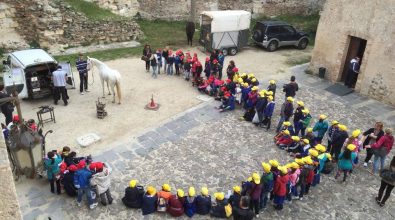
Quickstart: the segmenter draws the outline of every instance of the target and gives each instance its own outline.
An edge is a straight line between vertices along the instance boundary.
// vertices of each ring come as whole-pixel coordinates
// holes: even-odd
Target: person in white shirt
[[[66,74],[68,74],[63,70],[62,70],[61,66],[58,66],[56,70],[52,73],[52,76],[54,88],[54,104],[57,105],[58,101],[60,98],[61,97],[63,101],[65,106],[69,105],[68,104],[67,98],[68,99],[66,88],[66,82],[67,78]]]

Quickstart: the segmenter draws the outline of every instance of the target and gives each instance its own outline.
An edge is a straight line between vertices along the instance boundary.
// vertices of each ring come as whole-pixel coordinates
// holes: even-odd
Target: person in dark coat
[[[254,214],[252,210],[249,209],[250,203],[250,198],[247,196],[243,196],[242,198],[241,196],[240,202],[237,206],[233,207],[232,210],[233,220],[251,220],[254,218]]]
[[[64,185],[64,189],[66,193],[66,194],[72,197],[78,196],[77,195],[77,190],[75,186],[74,185],[74,174],[76,170],[77,172],[77,167],[74,165],[72,165],[67,168],[68,170],[69,171],[65,173],[62,180],[63,187]]]
[[[145,59],[145,63],[146,71],[149,72],[150,68],[150,62],[149,58],[151,57],[152,53],[152,51],[150,45],[146,44],[143,51],[143,55]]]
[[[227,70],[226,69],[228,79],[234,80],[233,79],[234,72],[233,70],[236,66],[234,61],[232,60],[230,60],[228,65]]]
[[[262,123],[264,115],[264,111],[267,105],[267,101],[268,102],[264,92],[259,92],[258,94],[258,98],[255,107],[256,113],[258,116],[259,122],[255,124],[258,125],[260,125]]]
[[[345,83],[345,87],[346,86],[350,88],[354,88],[357,81],[360,68],[360,58],[358,57],[354,57],[350,62],[348,68],[348,73],[346,77]]]
[[[207,188],[205,187],[204,186],[201,190],[201,195],[197,196],[196,199],[196,213],[200,215],[206,215],[210,213],[211,207],[211,196],[210,196]]]
[[[242,196],[241,195],[241,190],[240,186],[234,186],[233,189],[233,194],[229,197],[228,202],[231,204],[232,208],[237,207],[239,207],[240,201]]]
[[[142,203],[144,192],[144,187],[139,185],[137,185],[137,180],[131,180],[129,183],[129,187],[126,188],[124,197],[122,199],[122,203],[123,201],[124,205],[130,208],[140,208],[142,207]]]
[[[144,215],[148,215],[153,213],[156,212],[157,208],[157,204],[158,198],[156,194],[156,189],[152,186],[148,186],[147,189],[146,193],[143,196],[142,203],[142,207],[141,207],[143,216]]]
[[[341,150],[345,141],[348,137],[347,128],[345,125],[341,125],[341,123],[338,127],[340,128],[332,134],[332,147],[330,151],[330,153],[334,159],[335,162],[339,161],[338,160],[338,158],[341,152]]]
[[[302,110],[304,110],[304,103],[301,101],[297,101],[297,108],[296,108],[293,116],[295,117],[293,119],[294,123],[294,127],[295,131],[294,135],[298,136],[299,134],[299,133],[303,127],[302,118],[303,118],[303,114]]]
[[[257,218],[259,217],[260,205],[260,198],[262,190],[262,185],[260,182],[261,177],[260,177],[258,173],[253,173],[252,176],[253,181],[252,182],[252,187],[249,195],[250,195],[251,200],[250,209],[255,211],[256,216]]]
[[[226,218],[226,214],[225,207],[228,203],[224,196],[224,193],[220,192],[221,193],[215,193],[214,196],[216,200],[211,209],[210,216],[213,217],[222,218]]]
[[[188,191],[188,195],[186,198],[185,196],[184,209],[185,214],[189,217],[192,217],[196,212],[196,194],[195,189],[194,187],[190,187]]]
[[[184,213],[184,205],[183,205],[185,201],[184,191],[180,189],[177,190],[177,195],[173,195],[169,198],[168,203],[167,211],[171,216],[175,217],[179,217],[183,215]]]
[[[189,21],[188,23],[187,21],[186,28],[187,41],[188,45],[192,46],[193,38],[195,31],[195,23],[191,21]]]
[[[280,112],[280,119],[277,126],[276,132],[279,133],[280,131],[284,121],[289,121],[289,120],[293,113],[293,103],[294,99],[291,97],[287,97],[285,102],[282,104]]]
[[[295,76],[291,76],[290,83],[284,85],[283,88],[283,92],[285,92],[285,96],[286,98],[289,97],[295,97],[296,93],[296,90],[297,92],[299,88],[297,83],[295,81]]]
[[[270,80],[269,82],[269,86],[267,87],[267,91],[269,91],[273,92],[273,100],[275,100],[276,87],[276,83],[275,80]]]
[[[5,121],[6,125],[7,125],[12,122],[12,114],[14,110],[14,106],[12,102],[10,101],[1,105],[1,110],[3,114],[5,117]],[[0,99],[3,98],[12,97],[4,91],[4,85],[0,85]]]

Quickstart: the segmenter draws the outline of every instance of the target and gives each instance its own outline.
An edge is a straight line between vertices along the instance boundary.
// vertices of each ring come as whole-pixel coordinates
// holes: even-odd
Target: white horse
[[[94,65],[98,68],[102,86],[103,92],[103,98],[105,98],[104,85],[104,80],[107,83],[108,95],[112,95],[111,94],[109,87],[109,83],[111,88],[113,96],[113,101],[111,102],[115,103],[115,94],[114,87],[118,88],[117,89],[118,100],[119,100],[118,104],[121,104],[121,94],[120,81],[121,77],[120,73],[116,70],[109,68],[107,65],[100,61],[94,58],[88,57],[87,61],[89,65],[93,68],[93,64]]]

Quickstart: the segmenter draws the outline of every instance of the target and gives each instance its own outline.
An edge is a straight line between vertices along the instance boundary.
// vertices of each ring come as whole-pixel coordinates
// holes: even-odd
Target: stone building
[[[390,104],[395,105],[395,80],[394,76],[395,70],[395,27],[393,23],[395,20],[395,0],[370,0],[366,1],[356,0],[327,0],[323,9],[317,31],[315,45],[310,66],[310,70],[317,74],[319,66],[327,69],[325,78],[333,82],[344,82],[347,73],[347,69],[351,59],[356,56],[361,57],[361,66],[356,85],[354,90],[363,94]]]

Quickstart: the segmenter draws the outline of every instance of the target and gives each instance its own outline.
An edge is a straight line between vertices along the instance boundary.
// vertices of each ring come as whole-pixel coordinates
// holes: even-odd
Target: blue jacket
[[[324,121],[318,121],[315,125],[313,129],[314,132],[317,132],[317,137],[321,138],[324,137],[325,134],[328,129],[328,123],[325,119]]]
[[[225,109],[228,110],[234,110],[235,108],[235,100],[234,96],[230,96],[227,100],[226,102],[226,106]]]
[[[63,160],[59,157],[56,157],[53,162],[51,159],[46,159],[44,162],[45,169],[47,170],[47,176],[49,180],[50,180],[54,179],[55,175],[59,173],[60,169],[59,170],[59,165],[62,161]]]
[[[195,198],[196,207],[196,213],[201,215],[205,215],[209,214],[209,213],[211,209],[211,196],[205,196],[200,195]]]
[[[181,62],[181,58],[179,56],[175,56],[175,57],[174,61],[175,65],[179,65]]]
[[[146,194],[144,194],[142,201],[142,205],[141,210],[142,208],[142,214],[145,215],[151,214],[155,212],[156,212],[157,207],[157,203],[158,197],[156,195],[151,197]]]
[[[325,164],[328,159],[325,153],[322,153],[324,154],[320,154],[318,157],[319,161],[319,168],[318,170],[320,174],[323,169]]]
[[[269,102],[271,103],[268,103],[264,111],[264,115],[267,117],[272,117],[273,111],[274,113],[275,103],[273,102]]]
[[[241,98],[245,103],[248,99],[248,95],[251,90],[251,88],[247,87],[249,88],[242,87],[241,91],[242,95]]]
[[[74,183],[77,189],[78,188],[85,189],[89,187],[90,185],[90,178],[92,177],[92,173],[86,168],[82,168],[84,169],[77,170],[74,175]]]
[[[218,61],[221,66],[222,67],[224,63],[225,56],[223,55],[218,55]]]
[[[196,210],[196,198],[194,197],[186,197],[184,207],[185,214],[189,217],[191,217],[195,214]]]
[[[78,59],[76,62],[76,67],[79,73],[81,74],[89,72],[87,70],[87,68],[88,64],[86,60],[82,60]]]
[[[173,56],[169,56],[167,60],[167,62],[169,65],[173,65],[173,64],[175,60]]]

